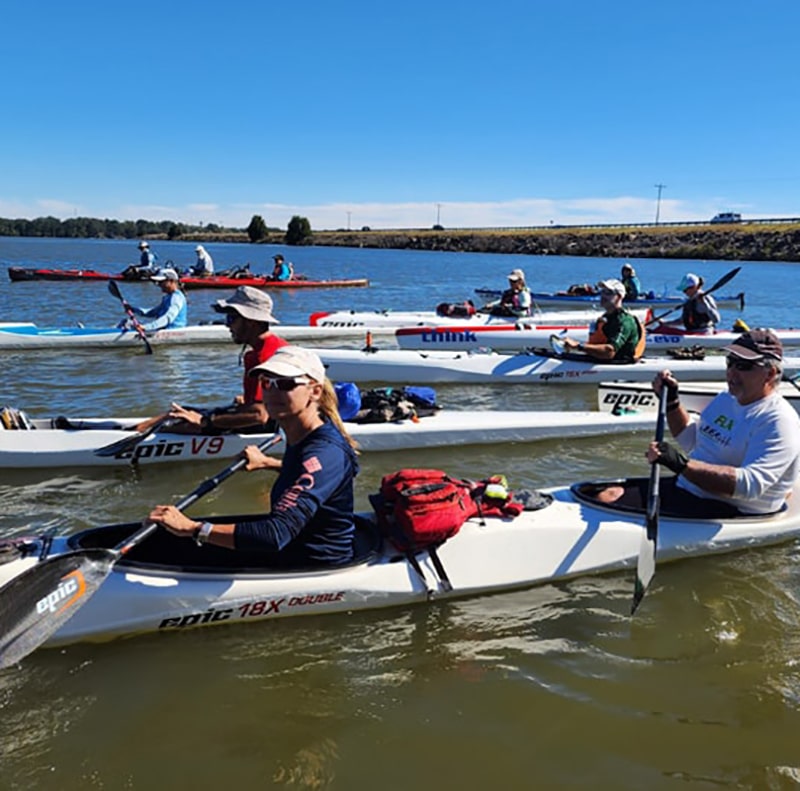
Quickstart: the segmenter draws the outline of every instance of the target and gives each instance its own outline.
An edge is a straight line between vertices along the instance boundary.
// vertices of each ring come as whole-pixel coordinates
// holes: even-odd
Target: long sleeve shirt
[[[171,293],[165,294],[160,303],[153,308],[148,309],[132,306],[133,313],[153,320],[142,325],[143,330],[150,332],[161,329],[186,327],[187,323],[187,304],[185,296],[179,289]]]

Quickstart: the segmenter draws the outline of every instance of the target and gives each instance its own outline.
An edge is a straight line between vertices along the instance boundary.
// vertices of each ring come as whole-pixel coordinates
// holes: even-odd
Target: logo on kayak
[[[421,333],[421,342],[426,343],[444,343],[448,342],[467,343],[477,343],[477,336],[475,332],[470,330],[462,331],[437,330],[427,331]]]
[[[606,404],[613,405],[615,409],[620,409],[626,407],[634,407],[645,408],[657,406],[657,398],[651,390],[650,392],[609,392],[603,395],[602,404]]]
[[[161,440],[152,444],[141,444],[129,450],[122,451],[114,456],[116,458],[137,460],[153,458],[182,456],[186,447],[186,443],[182,441],[172,441]],[[212,456],[222,452],[225,442],[224,437],[220,436],[212,437],[193,437],[190,441],[189,446],[190,454],[194,456],[203,454]]]
[[[42,615],[46,613],[57,614],[68,608],[84,595],[86,588],[85,580],[81,571],[75,570],[61,579],[56,589],[37,602],[36,607],[37,614]]]

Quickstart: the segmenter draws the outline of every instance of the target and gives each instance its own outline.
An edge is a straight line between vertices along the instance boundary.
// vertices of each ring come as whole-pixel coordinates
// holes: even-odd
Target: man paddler
[[[639,321],[623,307],[626,290],[622,282],[613,278],[597,282],[603,314],[591,329],[588,342],[582,343],[569,337],[563,338],[565,350],[581,352],[591,359],[599,361],[634,362],[643,355],[645,344],[645,332]]]

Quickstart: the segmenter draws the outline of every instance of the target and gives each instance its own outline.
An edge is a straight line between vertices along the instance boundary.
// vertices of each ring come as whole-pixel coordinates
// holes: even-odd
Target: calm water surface
[[[507,788],[795,788],[800,786],[800,553],[796,544],[661,567],[635,620],[627,617],[632,585],[631,575],[610,575],[490,597],[380,612],[281,621],[37,652],[19,666],[0,674],[0,789],[282,788],[305,789]],[[238,391],[241,375],[235,346],[203,349],[107,352],[2,354],[2,400],[36,416],[152,414],[172,401],[221,404]],[[303,323],[313,310],[433,307],[438,301],[466,299],[475,287],[504,284],[508,270],[522,266],[534,287],[549,290],[618,274],[620,260],[309,248],[290,251],[296,270],[314,277],[370,277],[372,288],[275,294],[275,314],[286,323]],[[141,518],[151,503],[175,500],[220,467],[212,464],[101,472],[65,468],[55,474],[6,471],[0,480],[0,536],[50,529],[65,533],[106,522]],[[643,435],[629,437],[364,456],[356,491],[362,508],[384,473],[404,466],[435,466],[469,476],[504,472],[516,488],[559,484],[583,478],[643,474]],[[0,321],[29,320],[44,326],[107,325],[121,319],[120,306],[101,283],[41,284],[0,282]],[[79,266],[118,271],[136,257],[135,243],[0,239],[1,265]],[[727,290],[747,292],[746,322],[776,326],[795,326],[798,290],[794,265],[746,264]],[[439,387],[439,401],[454,408],[592,408],[597,395],[590,387]],[[264,477],[240,475],[204,500],[194,513],[256,510],[270,484]],[[661,292],[692,270],[714,283],[734,263],[634,261],[644,285]],[[219,268],[251,261],[254,271],[267,271],[274,248],[245,245],[207,245]],[[160,259],[187,266],[194,258],[192,243],[155,243]],[[216,292],[189,292],[191,320],[211,319]],[[156,303],[160,292],[149,284],[122,284],[130,302]]]

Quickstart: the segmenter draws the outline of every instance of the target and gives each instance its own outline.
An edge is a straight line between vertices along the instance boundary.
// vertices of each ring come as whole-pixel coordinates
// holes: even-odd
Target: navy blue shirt
[[[335,565],[350,562],[353,558],[354,518],[353,480],[359,471],[355,453],[343,436],[333,424],[327,421],[297,444],[288,446],[283,459],[282,469],[271,491],[272,511],[262,519],[235,524],[235,549],[279,552],[275,560],[282,565]]]

